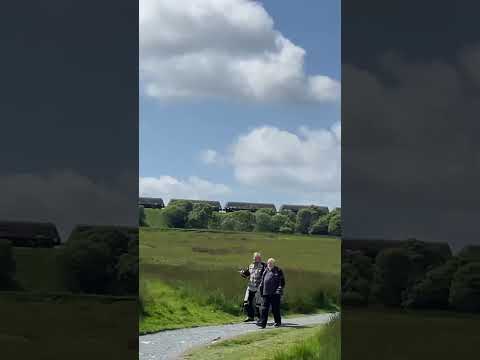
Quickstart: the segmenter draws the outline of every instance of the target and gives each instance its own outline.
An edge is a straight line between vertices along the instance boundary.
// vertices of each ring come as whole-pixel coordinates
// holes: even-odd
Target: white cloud
[[[288,194],[289,198],[295,197],[302,203],[321,203],[333,206],[340,206],[341,166],[340,160],[341,132],[341,126],[338,122],[328,129],[310,129],[302,126],[297,133],[286,131],[270,126],[265,126],[256,128],[235,140],[231,147],[228,156],[228,162],[233,168],[235,177],[240,184],[252,188],[275,191],[284,195]]]
[[[231,191],[229,187],[223,184],[218,184],[193,176],[185,180],[180,180],[174,177],[165,175],[166,176],[154,177],[140,177],[139,182],[139,192],[141,196],[161,197],[164,201],[168,201],[172,198],[181,198],[214,200],[218,197],[221,197],[230,193]]]
[[[139,9],[140,77],[146,94],[164,100],[187,98],[199,98],[220,97],[249,100],[261,102],[274,101],[309,101],[313,102],[334,101],[340,97],[340,86],[338,81],[323,75],[306,76],[304,65],[305,50],[294,44],[275,29],[273,20],[259,2],[245,0],[141,0]]]

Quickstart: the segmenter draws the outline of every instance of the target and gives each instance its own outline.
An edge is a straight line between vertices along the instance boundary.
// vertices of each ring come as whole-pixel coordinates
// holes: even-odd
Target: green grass
[[[187,307],[200,308],[210,305],[218,312],[226,314],[229,321],[233,316],[238,318],[247,282],[237,274],[238,268],[247,266],[254,251],[261,251],[265,260],[269,257],[276,258],[280,267],[284,270],[287,283],[284,300],[284,311],[294,313],[313,313],[321,309],[332,308],[332,304],[338,301],[337,297],[339,284],[340,256],[340,243],[338,239],[329,237],[257,233],[141,228],[140,233],[140,278],[154,287],[167,285],[177,294],[182,294],[182,301]],[[186,319],[184,323],[178,321],[154,320],[150,317],[160,317],[159,307],[141,320],[141,331],[151,330],[173,327],[200,325],[211,322],[204,318],[193,323]],[[211,319],[213,323],[220,323],[218,319]],[[170,296],[171,300],[179,296]]]
[[[275,353],[273,360],[341,360],[341,326],[340,317],[338,317],[324,326],[323,326],[312,335],[290,345],[288,345]]]
[[[31,248],[13,248],[16,262],[16,280],[20,287],[19,291],[0,292],[0,347],[3,359],[21,359],[26,358],[52,360],[61,359],[80,360],[98,358],[130,359],[138,357],[138,302],[132,298],[89,295],[80,295],[67,293],[63,282],[62,271],[58,258],[59,249]]]
[[[199,299],[194,300],[193,298],[179,290],[158,281],[142,282],[141,295],[143,303],[143,313],[140,317],[140,334],[144,334],[161,330],[195,326],[201,324],[208,325],[232,322],[237,321],[238,317],[221,311],[217,311],[216,307],[206,303],[202,303]]]
[[[29,358],[54,360],[60,359],[80,360],[98,358],[111,359],[130,359],[136,357],[138,352],[137,309],[135,301],[129,300],[104,297],[84,297],[70,296],[32,295],[28,293],[0,293],[0,346],[2,354],[2,359],[25,359]]]
[[[370,308],[342,308],[342,354],[345,359],[381,359],[400,360],[407,359],[411,360],[422,359],[448,360],[457,359],[470,359],[479,358],[477,349],[479,340],[480,314],[464,314],[449,312],[404,311],[392,309]]]
[[[156,227],[163,228],[167,227],[167,226],[162,215],[162,209],[157,209],[145,208],[145,213],[146,223],[151,227]]]
[[[258,332],[241,336],[231,339],[219,342],[208,346],[195,349],[187,354],[184,358],[192,360],[218,360],[222,359],[231,360],[242,360],[254,358],[260,360],[300,360],[304,359],[313,360],[317,359],[322,360],[340,360],[340,322],[338,319],[334,322],[323,326],[319,326],[299,328],[286,328],[274,330]]]
[[[60,266],[58,259],[58,255],[59,249],[43,248],[26,248],[18,247],[14,249],[16,265],[16,272],[15,277],[21,288],[27,291],[64,291],[65,287]]]

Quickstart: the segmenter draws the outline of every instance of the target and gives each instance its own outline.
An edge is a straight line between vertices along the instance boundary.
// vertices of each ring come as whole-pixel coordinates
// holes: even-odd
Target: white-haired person
[[[285,286],[285,278],[283,272],[275,263],[276,263],[275,259],[271,258],[267,260],[267,267],[263,273],[259,288],[260,293],[262,297],[261,318],[257,325],[265,329],[267,322],[270,309],[271,307],[274,319],[274,326],[277,327],[281,326],[280,300]]]
[[[256,316],[259,321],[260,319],[260,308],[258,299],[260,298],[257,293],[261,280],[263,272],[266,268],[266,264],[262,260],[261,255],[258,251],[253,254],[253,262],[249,265],[247,269],[240,271],[241,275],[249,280],[245,295],[244,302],[244,307],[247,317],[244,321],[247,322],[254,321]]]

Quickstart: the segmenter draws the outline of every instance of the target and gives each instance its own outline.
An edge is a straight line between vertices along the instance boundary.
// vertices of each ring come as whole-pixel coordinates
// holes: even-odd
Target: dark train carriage
[[[60,237],[56,227],[53,223],[45,222],[35,222],[13,221],[0,221],[0,239],[4,239],[10,241],[14,247],[53,247],[61,243]]]
[[[288,205],[282,205],[279,210],[281,213],[281,211],[285,211],[287,210],[296,213],[301,210],[301,209],[314,207],[318,209],[323,213],[328,214],[329,210],[328,207],[323,206],[309,205],[290,205],[286,204]]]
[[[225,209],[226,212],[230,212],[244,210],[250,211],[254,212],[260,209],[271,209],[275,211],[276,213],[276,208],[274,204],[259,203],[237,202],[227,202]]]
[[[169,201],[169,205],[173,205],[177,202],[181,202],[184,201],[189,202],[193,204],[206,204],[211,206],[216,211],[221,211],[222,209],[221,205],[219,201],[200,200],[182,199],[172,199]]]
[[[141,197],[140,196],[138,204],[139,206],[143,206],[145,208],[150,208],[159,209],[164,208],[164,203],[162,199],[161,198]]]

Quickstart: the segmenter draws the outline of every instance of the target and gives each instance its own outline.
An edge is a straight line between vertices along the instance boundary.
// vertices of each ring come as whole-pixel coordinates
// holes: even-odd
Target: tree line
[[[380,304],[388,306],[421,309],[453,309],[459,311],[480,312],[480,247],[470,246],[466,247],[456,255],[448,254],[431,245],[417,240],[412,239],[397,247],[387,248],[380,251],[373,257],[360,250],[352,251],[344,250],[342,257],[342,304],[347,305],[357,305]]]
[[[213,229],[214,230],[272,232],[290,234],[294,233],[307,234],[341,236],[342,232],[341,219],[341,210],[338,208],[331,211],[315,206],[301,209],[296,213],[290,210],[283,210],[277,213],[274,209],[260,209],[254,212],[242,210],[224,213],[216,211],[214,207],[204,203],[194,203],[187,201],[178,201],[160,210],[165,226],[171,228]],[[139,206],[139,226],[149,226],[143,206]]]

